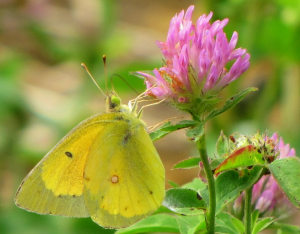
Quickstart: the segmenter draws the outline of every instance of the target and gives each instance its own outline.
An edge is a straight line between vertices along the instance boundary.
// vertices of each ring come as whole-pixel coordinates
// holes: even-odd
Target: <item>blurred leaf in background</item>
[[[236,30],[239,34],[238,47],[247,48],[251,56],[251,65],[248,71],[223,92],[227,97],[249,86],[258,86],[259,91],[249,95],[244,101],[228,112],[210,122],[207,137],[210,155],[214,153],[214,145],[221,130],[227,135],[237,131],[243,134],[252,134],[258,129],[276,131],[299,152],[300,120],[300,42],[300,2],[296,0],[269,0],[265,1],[253,0],[245,0],[161,1],[157,0],[149,1],[127,0],[118,1],[96,0],[83,1],[77,0],[50,1],[42,0],[1,0],[0,5],[0,185],[0,227],[1,233],[48,233],[113,233],[113,230],[104,231],[90,219],[80,219],[37,215],[17,208],[13,201],[16,190],[24,177],[49,150],[76,124],[93,114],[105,111],[104,99],[80,65],[84,61],[100,85],[104,87],[104,69],[102,63],[102,55],[107,54],[108,78],[118,73],[140,93],[144,88],[142,80],[129,75],[129,71],[150,70],[162,64],[160,51],[155,44],[156,40],[165,40],[171,17],[192,4],[196,5],[194,15],[195,19],[205,13],[214,12],[213,20],[226,18],[230,20],[224,31],[229,35]],[[183,175],[179,170],[170,170],[175,163],[196,154],[192,144],[186,141],[183,131],[171,134],[155,143],[166,167],[167,179],[182,184],[192,180],[198,173],[197,169]],[[169,107],[162,104],[145,110],[143,119],[150,125],[160,123],[170,117],[183,115]],[[113,84],[125,103],[137,95],[119,77],[114,77]],[[291,222],[297,224],[298,215]]]

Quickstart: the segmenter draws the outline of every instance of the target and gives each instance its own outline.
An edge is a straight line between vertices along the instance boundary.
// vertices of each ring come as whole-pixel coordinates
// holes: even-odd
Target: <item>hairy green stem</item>
[[[212,171],[209,163],[206,146],[205,134],[204,134],[196,141],[198,150],[203,164],[204,170],[205,171],[208,183],[209,195],[209,206],[207,210],[207,214],[206,218],[208,226],[207,229],[209,234],[214,234],[215,232],[215,220],[216,204],[216,200],[215,183]]]
[[[252,192],[253,186],[250,187],[250,188],[245,191],[246,192],[245,197],[245,201],[244,216],[245,234],[251,234],[252,230],[251,223],[251,218],[252,210],[251,206],[252,196]]]

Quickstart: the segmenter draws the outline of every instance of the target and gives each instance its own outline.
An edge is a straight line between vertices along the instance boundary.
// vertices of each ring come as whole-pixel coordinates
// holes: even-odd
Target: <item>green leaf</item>
[[[207,184],[205,187],[199,190],[198,191],[198,192],[201,196],[205,202],[207,207],[209,204],[209,192]]]
[[[257,221],[253,227],[252,234],[254,234],[258,233],[263,230],[265,229],[273,223],[275,219],[271,217],[265,217],[267,218],[258,219],[258,223]]]
[[[175,124],[163,127],[161,130],[166,131],[174,131],[180,129],[193,127],[197,125],[198,123],[198,122],[191,120],[184,120],[182,121],[181,121]]]
[[[178,123],[174,124],[171,124],[171,122],[167,122],[159,128],[149,134],[149,135],[153,142],[159,139],[172,132],[180,129],[193,127],[196,126],[197,122],[196,121],[188,120],[183,120]]]
[[[276,160],[270,164],[269,165],[269,169],[271,172],[276,181],[287,197],[292,204],[299,209],[300,207],[300,188],[299,184],[300,172],[299,167],[300,169],[300,159],[296,157],[288,157]]]
[[[233,107],[242,100],[243,100],[247,93],[248,94],[250,92],[257,91],[258,89],[254,87],[249,87],[227,100],[223,107],[219,109],[216,109],[209,113],[210,114],[206,117],[205,122],[214,117],[221,114],[222,113],[232,108]]]
[[[199,157],[190,157],[190,158],[183,160],[176,164],[173,168],[174,169],[186,169],[195,168],[199,168],[199,163],[201,160],[201,158]]]
[[[198,230],[202,230],[206,229],[206,226],[205,219],[204,215],[186,216],[178,216],[180,215],[176,216],[176,217],[180,231],[181,234],[193,234]]]
[[[166,123],[161,126],[161,127],[150,133],[149,134],[150,137],[153,142],[161,138],[169,133],[169,132],[161,130],[165,127],[171,126],[172,125],[171,122],[166,122]]]
[[[216,168],[214,173],[216,174],[220,172],[225,170],[234,169],[240,167],[244,167],[256,165],[264,165],[265,163],[262,154],[258,153],[256,149],[253,145],[247,145],[249,146],[242,147],[234,151],[229,157]]]
[[[181,188],[174,188],[166,191],[166,196],[164,200],[162,205],[166,207],[172,211],[183,215],[196,215],[203,214],[205,209],[206,209],[206,204],[199,194],[195,191],[191,189]]]
[[[215,182],[216,188],[216,200],[217,202],[216,213],[220,212],[223,206],[230,202],[239,196],[243,190],[245,190],[258,181],[259,178],[263,169],[261,166],[254,166],[253,168],[241,170],[240,172],[234,170],[230,170],[222,173],[217,177]]]
[[[278,233],[285,234],[300,234],[300,227],[299,227],[292,225],[286,224],[275,222],[274,222],[271,227],[277,229],[281,231],[282,232],[278,232]]]
[[[216,232],[223,233],[229,233],[236,234],[243,233],[245,230],[243,223],[236,218],[230,214],[225,212],[220,212],[216,217]]]
[[[170,210],[166,207],[162,205],[152,214],[166,213],[169,213],[174,214],[174,212]]]
[[[148,217],[133,225],[124,229],[119,229],[121,230],[116,231],[116,234],[124,234],[139,233],[158,232],[179,233],[180,233],[178,224],[176,218],[172,216],[165,214],[155,214],[157,215],[148,216]]]
[[[231,234],[236,234],[238,233],[234,231],[227,227],[223,226],[216,225],[215,230],[216,233],[220,233]]]
[[[169,180],[168,183],[174,188],[178,188],[181,186],[176,183],[177,182],[172,181]]]
[[[234,217],[233,216],[231,220],[234,226],[238,231],[238,233],[244,233],[245,231],[245,227],[243,223],[243,222],[238,219]]]
[[[215,158],[217,159],[213,159],[210,163],[210,166],[212,170],[216,169],[221,163],[225,161],[225,158]]]
[[[194,128],[190,129],[186,132],[186,136],[191,139],[191,140],[196,141],[204,134],[204,122],[198,122],[198,123]]]
[[[181,187],[184,188],[192,189],[196,191],[199,191],[197,190],[202,189],[206,187],[206,184],[201,180],[198,178],[194,178],[193,181],[186,184]]]
[[[251,217],[251,223],[252,227],[253,227],[255,223],[256,223],[259,216],[259,211],[260,210],[256,209],[252,212]]]

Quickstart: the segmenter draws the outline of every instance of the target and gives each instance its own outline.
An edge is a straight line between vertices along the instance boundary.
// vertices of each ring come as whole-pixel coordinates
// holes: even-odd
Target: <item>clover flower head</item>
[[[210,24],[209,22],[212,17],[213,13],[206,15],[202,15],[194,24],[191,19],[194,8],[194,6],[190,6],[186,12],[182,11],[174,16],[171,20],[166,42],[157,41],[157,45],[161,50],[165,62],[164,66],[154,70],[152,75],[145,72],[137,72],[137,74],[145,78],[148,91],[147,95],[153,96],[159,99],[165,98],[174,103],[191,103],[200,97],[203,101],[208,96],[216,94],[230,83],[238,78],[244,72],[248,69],[250,56],[245,49],[239,48],[235,49],[238,38],[238,33],[234,32],[229,42],[223,30],[229,19],[218,20]],[[232,68],[226,68],[226,65],[233,60]]]
[[[279,187],[273,176],[269,175],[265,175],[254,185],[253,190],[252,203],[255,204],[255,209],[259,209],[260,213],[266,212],[271,213],[274,211],[286,208],[290,208],[285,211],[293,211],[292,206]],[[275,158],[279,159],[296,155],[294,148],[291,149],[289,144],[285,144],[281,137],[279,138],[278,134],[274,133],[270,138],[266,136],[265,141],[272,140],[276,143],[275,149],[278,156]]]
[[[270,175],[265,175],[253,186],[252,195],[252,203],[256,209],[258,209],[260,213],[262,213],[265,215],[272,215],[278,216],[282,214],[288,215],[292,213],[295,209],[285,196],[276,181],[273,176],[269,174]],[[278,159],[297,155],[294,149],[291,149],[289,144],[285,144],[281,137],[279,138],[278,134],[274,133],[271,137],[267,136],[264,136],[264,146],[270,146],[270,150],[275,149],[274,155],[275,155],[277,160]],[[238,211],[241,206],[244,193],[235,201],[233,208]],[[261,141],[261,139],[258,140]]]

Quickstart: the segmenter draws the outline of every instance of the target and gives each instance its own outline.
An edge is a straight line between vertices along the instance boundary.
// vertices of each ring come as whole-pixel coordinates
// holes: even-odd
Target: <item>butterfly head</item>
[[[131,110],[127,105],[123,105],[121,104],[121,100],[117,95],[116,93],[112,92],[112,94],[108,95],[106,100],[107,106],[107,112],[131,112]]]

